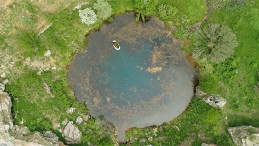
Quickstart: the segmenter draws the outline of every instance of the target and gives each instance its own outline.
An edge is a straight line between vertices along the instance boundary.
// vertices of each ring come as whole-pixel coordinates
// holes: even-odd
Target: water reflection
[[[77,54],[71,66],[68,77],[73,87],[76,96],[81,102],[86,102],[91,114],[95,117],[103,115],[106,120],[114,124],[118,132],[118,137],[119,141],[124,141],[125,137],[124,133],[128,128],[135,127],[142,127],[161,124],[171,120],[179,115],[187,106],[193,94],[193,88],[192,79],[195,73],[191,66],[185,58],[183,52],[179,49],[179,45],[175,39],[167,35],[163,23],[155,18],[153,18],[145,24],[140,23],[136,23],[133,13],[118,15],[111,24],[104,24],[99,31],[90,33],[88,37],[88,45],[87,50],[82,53]],[[115,50],[112,43],[115,39],[120,45],[120,51]]]

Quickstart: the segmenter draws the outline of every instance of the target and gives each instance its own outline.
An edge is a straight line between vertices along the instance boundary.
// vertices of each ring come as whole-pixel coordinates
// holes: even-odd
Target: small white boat
[[[118,42],[115,40],[113,40],[113,43],[112,41],[114,49],[116,50],[120,50],[120,46]]]

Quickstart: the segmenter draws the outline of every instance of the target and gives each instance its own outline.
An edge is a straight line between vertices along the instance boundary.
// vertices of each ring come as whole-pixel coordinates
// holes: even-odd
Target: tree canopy
[[[216,23],[217,24],[210,24],[200,31],[198,35],[199,35],[201,41],[194,51],[194,56],[200,57],[205,59],[209,59],[211,62],[215,63],[219,63],[232,56],[234,52],[234,50],[238,45],[236,34],[232,32],[232,31],[229,27],[221,25]]]
[[[97,11],[98,18],[99,17],[103,19],[106,19],[110,17],[112,13],[112,9],[111,6],[107,1],[103,0],[97,0],[97,2],[93,4],[93,8]]]

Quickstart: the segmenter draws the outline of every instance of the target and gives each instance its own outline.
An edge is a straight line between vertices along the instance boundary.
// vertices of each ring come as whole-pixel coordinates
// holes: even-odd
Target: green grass
[[[215,69],[213,73],[217,79],[215,82],[222,82],[226,92],[221,93],[227,98],[229,102],[226,111],[232,114],[236,113],[236,115],[241,114],[247,112],[247,116],[250,116],[255,113],[259,111],[259,105],[258,98],[259,93],[255,90],[255,86],[258,82],[258,75],[259,69],[257,65],[259,62],[258,54],[259,56],[259,48],[257,44],[259,32],[258,30],[254,29],[253,19],[249,19],[253,17],[253,13],[251,11],[259,11],[258,7],[259,5],[258,1],[255,3],[247,2],[246,5],[242,6],[237,9],[221,9],[214,13],[212,15],[206,23],[218,23],[226,25],[232,29],[236,33],[239,44],[235,51],[234,58],[227,61],[221,64],[215,66]],[[258,119],[259,116],[255,116],[254,118]]]
[[[60,132],[53,128],[53,123],[60,123],[66,118],[73,121],[79,115],[84,115],[88,114],[88,110],[80,103],[76,101],[71,88],[67,80],[67,68],[73,58],[73,55],[83,50],[87,44],[85,37],[91,30],[98,29],[101,24],[105,21],[98,19],[94,25],[88,26],[80,22],[78,14],[78,10],[73,10],[75,6],[80,0],[72,2],[66,7],[56,7],[55,11],[44,11],[40,6],[26,0],[20,0],[8,6],[8,11],[1,9],[0,17],[2,22],[0,26],[0,42],[1,56],[12,56],[12,60],[16,62],[8,75],[10,82],[7,86],[7,91],[13,98],[13,110],[15,117],[15,124],[24,124],[31,130],[51,130],[61,136]],[[239,44],[235,51],[234,57],[229,59],[222,63],[218,64],[210,64],[202,63],[199,72],[201,89],[209,94],[220,94],[227,99],[227,104],[222,111],[212,108],[203,102],[201,98],[197,97],[191,103],[188,109],[178,118],[168,123],[158,126],[149,127],[141,129],[133,128],[127,132],[127,137],[132,145],[140,145],[140,139],[145,138],[147,141],[143,144],[162,145],[177,145],[189,139],[193,140],[193,145],[199,145],[203,142],[210,143],[214,143],[225,146],[234,145],[226,129],[232,126],[248,125],[259,126],[259,117],[258,113],[259,109],[259,91],[256,91],[255,87],[259,82],[259,48],[258,44],[259,28],[256,22],[259,22],[259,0],[253,1],[247,1],[245,5],[228,6],[225,8],[219,9],[209,15],[208,20],[201,26],[204,27],[211,23],[219,23],[230,27],[237,36]],[[141,9],[134,3],[138,0],[109,0],[113,10],[113,15],[120,14],[132,10],[143,14],[159,16],[157,6],[164,4],[177,8],[178,12],[175,16],[166,20],[168,27],[177,26],[173,33],[181,42],[185,42],[182,46],[186,52],[191,53],[195,45],[198,40],[192,26],[206,15],[206,0],[189,1],[185,0],[159,1],[148,9]],[[78,125],[83,134],[82,141],[82,146],[89,142],[96,145],[113,145],[112,138],[114,136],[109,129],[105,129],[104,122],[99,119],[91,119],[82,125]],[[53,59],[54,59],[59,70],[45,71],[40,75],[37,75],[39,68],[31,68],[24,64],[25,59],[30,57],[32,61],[40,61],[44,63],[48,60],[43,56],[46,50],[51,50]],[[77,112],[70,114],[66,114],[66,109],[70,107],[76,107]],[[43,84],[48,84],[54,97],[46,93]],[[44,26],[51,25],[40,35],[42,28],[38,28],[42,22]],[[85,7],[91,6],[95,2],[91,0]],[[154,141],[150,142],[146,139],[153,137]],[[158,128],[156,136],[153,128]],[[6,61],[1,57],[0,62],[2,63]],[[210,68],[202,69],[203,65]],[[111,21],[114,19],[110,17],[107,21]]]
[[[176,16],[179,20],[175,23],[185,24],[180,21],[184,21],[184,17],[186,17],[186,19],[189,19],[187,24],[192,24],[198,21],[204,17],[206,12],[206,1],[204,0],[188,1],[190,0],[173,0],[169,1],[165,0],[163,0],[159,2],[161,3],[165,3],[177,8],[179,12],[178,16]],[[175,22],[175,18],[171,18],[173,19],[171,21]]]
[[[168,145],[178,145],[186,139],[190,137],[197,140],[200,139],[207,142],[216,143],[220,145],[224,144],[229,145],[233,145],[233,144],[229,137],[226,133],[224,124],[222,119],[224,119],[224,115],[221,110],[215,109],[204,103],[200,98],[195,98],[192,102],[186,112],[179,117],[175,120],[161,126],[154,126],[158,128],[157,137],[153,133],[153,129],[154,127],[142,129],[134,129],[129,132],[127,136],[137,138],[133,143],[133,145],[139,145],[140,139],[145,138],[152,137],[157,140],[160,136],[166,138],[162,141],[158,141],[156,140],[152,142],[147,142],[144,144],[159,145],[157,144]],[[200,137],[200,135],[204,135],[204,137]],[[175,127],[178,126],[179,130]]]

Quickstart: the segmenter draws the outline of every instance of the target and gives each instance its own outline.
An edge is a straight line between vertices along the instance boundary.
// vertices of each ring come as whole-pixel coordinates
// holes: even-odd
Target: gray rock
[[[46,57],[50,57],[51,55],[51,51],[49,50],[47,50],[44,55]]]
[[[76,119],[76,123],[79,124],[81,124],[83,121],[82,117],[80,116],[79,115]]]
[[[195,96],[204,97],[202,96],[208,95],[200,89],[200,86],[198,86],[197,85],[196,90]]]
[[[44,88],[47,93],[47,94],[51,94],[51,90],[47,83],[43,83]]]
[[[16,137],[24,135],[29,135],[30,133],[29,129],[27,127],[23,126],[19,126],[15,125],[13,131],[13,136],[14,134],[17,135]]]
[[[215,96],[211,95],[212,96],[208,96],[208,97],[203,99],[203,101],[204,101],[210,105],[211,106],[217,108],[223,108],[225,106],[226,102],[226,100],[218,95]]]
[[[9,126],[8,131],[9,129],[9,128],[13,128],[13,124],[11,116],[11,107],[12,105],[10,96],[6,93],[4,92],[0,92],[0,121],[5,125],[9,125]],[[0,127],[3,128],[7,126],[5,126]]]
[[[1,75],[2,78],[5,78],[6,76],[5,72],[4,74],[3,72]]]
[[[230,134],[234,143],[238,146],[259,146],[259,128],[257,128],[250,126],[241,126],[239,127],[234,127],[228,128],[228,131]]]
[[[153,137],[150,137],[149,136],[148,141],[152,142],[153,141]]]
[[[63,125],[67,125],[68,121],[69,122],[67,118],[63,120],[61,124]]]
[[[43,131],[43,137],[47,140],[51,142],[57,142],[59,140],[58,136],[56,136],[53,132],[49,131],[45,131],[44,133]]]
[[[52,146],[56,144],[50,142],[43,138],[39,132],[35,132],[31,133],[28,129],[27,127],[19,126],[13,126],[13,124],[11,114],[11,107],[12,105],[10,96],[6,93],[4,92],[0,92],[0,145],[15,146],[42,146],[44,145],[49,146],[51,145]]]
[[[4,92],[5,88],[5,85],[2,83],[0,83],[0,92]]]
[[[72,114],[75,110],[75,108],[71,107],[72,108],[68,108],[66,112],[69,114]]]
[[[81,142],[81,139],[82,133],[81,133],[76,125],[74,125],[72,121],[69,121],[66,126],[65,126],[63,130],[62,135],[66,140],[68,144],[76,144]]]
[[[142,140],[141,138],[139,142],[141,143],[145,143],[146,141],[145,137],[144,139],[143,137]]]
[[[9,81],[8,79],[5,79],[2,84],[6,85]]]
[[[89,113],[86,115],[81,115],[83,120],[86,122],[90,119],[90,114]]]

